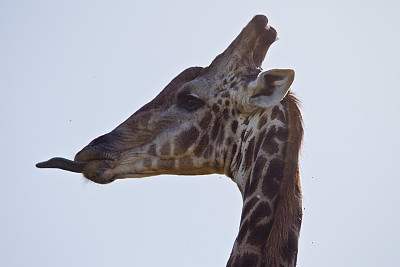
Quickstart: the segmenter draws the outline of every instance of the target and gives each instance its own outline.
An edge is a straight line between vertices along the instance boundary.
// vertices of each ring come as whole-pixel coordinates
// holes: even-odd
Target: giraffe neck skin
[[[228,175],[237,183],[243,198],[243,206],[239,231],[227,266],[296,266],[297,249],[301,220],[301,202],[300,189],[295,177],[291,178],[297,194],[294,200],[294,215],[287,218],[275,218],[283,214],[278,210],[286,200],[281,189],[286,183],[282,181],[284,177],[289,130],[287,106],[289,105],[287,99],[272,108],[260,111],[250,117],[247,127],[242,129],[242,139],[236,152],[232,157]],[[282,231],[274,236],[270,234],[273,228]],[[287,225],[278,225],[283,220]]]

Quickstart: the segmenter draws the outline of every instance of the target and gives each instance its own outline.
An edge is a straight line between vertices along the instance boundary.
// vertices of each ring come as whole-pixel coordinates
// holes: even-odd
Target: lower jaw
[[[108,170],[110,170],[110,163],[106,161],[102,160],[92,160],[86,164],[82,172],[83,176],[87,179],[95,183],[100,184],[107,184],[112,182],[116,179],[114,174],[108,173]]]

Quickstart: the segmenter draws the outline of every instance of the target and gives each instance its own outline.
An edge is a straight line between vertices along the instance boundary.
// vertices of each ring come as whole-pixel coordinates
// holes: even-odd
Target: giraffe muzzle
[[[46,161],[35,164],[37,168],[55,168],[77,173],[82,173],[84,177],[93,182],[100,184],[107,184],[113,182],[116,178],[112,175],[104,175],[104,173],[110,166],[108,161],[106,160],[99,159],[101,160],[79,161],[74,161],[60,157],[55,157]]]
[[[117,158],[117,151],[114,150],[115,144],[113,140],[119,137],[114,131],[96,138],[75,155],[74,161],[65,158],[59,157],[52,158],[47,161],[41,162],[35,165],[38,168],[54,168],[82,174],[86,178],[91,181],[100,184],[105,184],[113,182],[115,179],[115,175],[111,172],[114,166]]]

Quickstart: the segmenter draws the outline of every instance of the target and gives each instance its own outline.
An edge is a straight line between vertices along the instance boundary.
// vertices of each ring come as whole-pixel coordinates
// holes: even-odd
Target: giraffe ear
[[[278,104],[286,95],[294,79],[295,74],[293,70],[289,69],[274,69],[262,72],[258,75],[257,79],[249,83],[247,91],[247,104],[254,107],[259,107],[266,108]]]

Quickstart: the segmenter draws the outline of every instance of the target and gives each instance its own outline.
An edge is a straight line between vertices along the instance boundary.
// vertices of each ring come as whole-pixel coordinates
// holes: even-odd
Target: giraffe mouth
[[[131,170],[125,166],[120,167],[121,163],[121,158],[124,155],[117,156],[116,153],[106,149],[88,145],[75,155],[74,161],[60,157],[55,157],[43,162],[37,163],[36,168],[54,168],[82,174],[87,179],[98,184],[108,184],[118,179],[131,178],[141,178],[154,175],[153,173],[133,170]],[[133,165],[136,163],[131,161],[129,165]],[[137,159],[141,156],[133,156]],[[139,155],[142,153],[136,153]]]
[[[77,173],[82,173],[84,177],[93,182],[100,184],[107,184],[112,182],[117,178],[114,176],[104,175],[105,171],[108,169],[109,163],[105,160],[78,161],[73,161],[65,158],[59,157],[55,157],[46,161],[35,164],[37,168],[55,168]]]
[[[113,182],[116,178],[114,174],[107,172],[111,167],[114,160],[108,153],[94,153],[96,152],[88,148],[84,149],[75,156],[75,160],[70,160],[65,158],[59,157],[55,157],[43,162],[37,163],[36,166],[38,168],[55,168],[77,173],[82,173],[84,177],[93,182],[100,184],[105,184]]]

